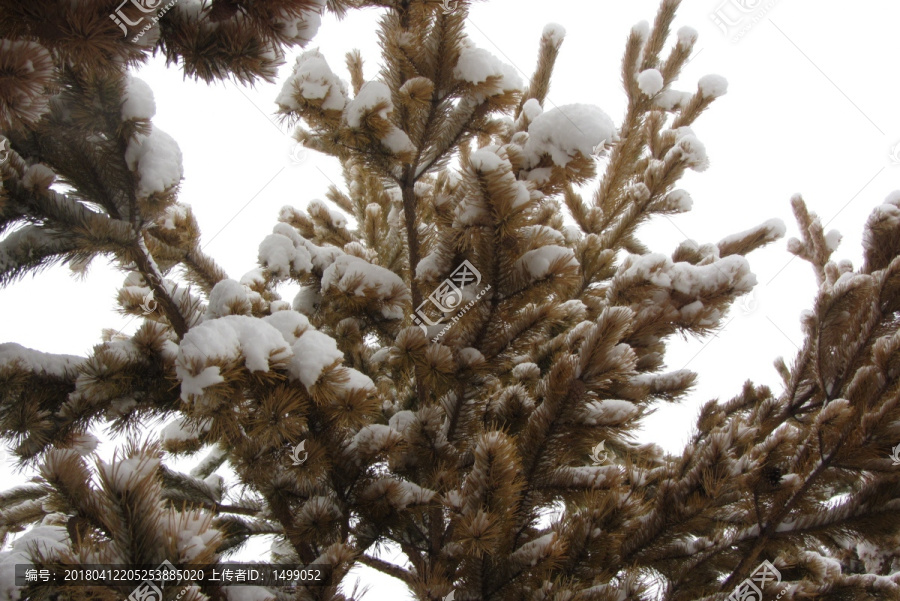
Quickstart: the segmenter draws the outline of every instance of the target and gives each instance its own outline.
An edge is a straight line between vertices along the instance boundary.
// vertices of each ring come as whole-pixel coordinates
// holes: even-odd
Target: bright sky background
[[[900,189],[900,82],[897,77],[896,24],[900,22],[900,4],[893,0],[873,0],[863,3],[803,0],[685,0],[674,26],[691,25],[701,33],[693,57],[676,88],[693,92],[700,77],[711,72],[724,75],[730,83],[728,94],[715,102],[694,128],[712,160],[708,171],[688,174],[679,184],[694,197],[694,211],[646,225],[641,238],[655,251],[669,253],[686,237],[705,244],[778,216],[786,222],[789,236],[798,236],[788,200],[799,191],[827,225],[845,236],[835,256],[861,264],[860,238],[867,215],[893,190]],[[231,83],[210,86],[183,80],[181,72],[157,59],[136,73],[153,88],[158,111],[153,123],[176,138],[183,152],[185,177],[179,199],[192,206],[202,228],[204,247],[235,280],[256,266],[257,246],[275,224],[279,207],[288,204],[300,207],[323,195],[330,182],[341,183],[337,161],[314,153],[299,165],[292,158],[293,143],[286,128],[276,123],[274,100],[293,63],[293,56],[280,72],[277,84],[247,88]],[[754,295],[731,312],[718,336],[704,340],[674,340],[666,360],[671,371],[687,366],[701,375],[691,399],[678,406],[666,406],[648,419],[642,438],[679,454],[690,433],[698,405],[711,398],[730,399],[747,379],[781,389],[771,361],[782,355],[790,363],[802,341],[798,314],[812,305],[816,285],[809,266],[786,252],[785,239],[749,257],[759,282]],[[473,5],[466,27],[474,42],[519,69],[525,81],[533,71],[541,30],[550,21],[567,29],[547,104],[549,108],[575,102],[597,104],[620,124],[626,104],[620,81],[621,54],[631,26],[642,19],[652,21],[658,6],[657,0],[491,0]],[[86,355],[99,340],[102,327],[133,332],[138,323],[116,313],[115,296],[125,277],[98,260],[83,281],[73,277],[60,266],[0,290],[0,342],[16,342],[41,351]],[[328,15],[310,47],[319,47],[334,71],[349,80],[343,55],[354,46],[362,51],[367,79],[376,78],[380,57],[376,36],[377,10],[355,12],[341,22]],[[389,578],[361,571],[374,599],[409,598],[403,586]],[[709,16],[718,11],[723,18],[740,22],[726,35]],[[7,487],[22,480],[8,461],[0,466]],[[239,557],[259,557],[249,550]]]

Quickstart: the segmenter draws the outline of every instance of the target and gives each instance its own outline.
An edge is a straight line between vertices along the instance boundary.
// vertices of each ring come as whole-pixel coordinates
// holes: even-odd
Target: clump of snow
[[[648,96],[652,97],[659,93],[664,88],[664,80],[662,74],[656,69],[647,69],[638,74],[637,79],[638,86],[642,92]]]
[[[692,93],[672,89],[668,88],[655,97],[653,101],[654,106],[669,111],[682,108],[688,105],[693,97]]]
[[[287,79],[275,101],[279,105],[285,109],[296,110],[302,108],[298,98],[308,101],[314,101],[321,104],[323,110],[343,111],[348,101],[347,87],[345,83],[333,73],[324,57],[316,48],[302,53],[296,60],[291,76]]]
[[[360,128],[363,117],[372,112],[375,107],[381,105],[378,114],[384,120],[394,110],[389,87],[381,81],[369,81],[364,84],[357,95],[347,106],[344,114],[349,126],[353,128]]]
[[[523,105],[522,112],[527,118],[529,122],[535,119],[543,113],[543,109],[539,101],[534,98],[529,98]]]
[[[40,163],[35,163],[26,168],[24,176],[22,180],[23,185],[27,190],[44,189],[48,188],[56,179],[56,173],[47,166]]]
[[[277,312],[262,318],[263,321],[277,329],[288,343],[292,345],[311,327],[309,321],[305,315],[295,311],[288,310]]]
[[[393,127],[387,134],[380,139],[383,145],[393,154],[409,153],[415,151],[415,147],[406,133],[398,127]]]
[[[199,424],[193,421],[189,421],[184,418],[178,418],[165,426],[160,432],[160,441],[164,444],[169,441],[174,442],[183,442],[196,439],[200,433],[208,431],[211,426],[211,420],[205,419]]]
[[[470,155],[470,164],[477,170],[483,172],[489,172],[499,170],[504,164],[508,164],[507,161],[494,152],[486,148],[482,148]]]
[[[289,277],[292,272],[301,274],[309,271],[312,267],[311,257],[309,252],[305,247],[296,245],[290,238],[279,233],[275,233],[266,237],[259,246],[258,260],[260,264],[266,268],[277,278]]]
[[[682,26],[677,32],[677,44],[682,47],[687,47],[695,43],[699,36],[697,30],[688,26]]]
[[[304,46],[316,35],[321,24],[321,12],[324,7],[324,0],[316,0],[315,2],[318,6],[318,11],[308,10],[302,11],[300,17],[292,17],[283,14],[276,17],[275,21],[280,27],[280,33],[290,40]]]
[[[722,76],[714,74],[710,74],[700,78],[698,85],[700,93],[705,97],[709,97],[716,98],[722,96],[727,93],[728,83],[726,79]]]
[[[86,360],[81,357],[66,355],[55,355],[29,349],[16,343],[0,343],[0,370],[13,364],[18,364],[24,369],[33,373],[47,375],[59,378],[63,378],[72,373]]]
[[[744,239],[753,238],[760,236],[765,243],[769,243],[782,238],[786,232],[786,225],[781,219],[773,218],[753,228],[727,236],[718,242],[717,247],[723,249]]]
[[[313,330],[308,330],[292,345],[293,357],[289,366],[289,371],[292,377],[301,381],[308,390],[313,386],[326,368],[343,359],[343,354],[338,348],[335,340],[323,333]]]
[[[709,162],[704,144],[694,134],[690,127],[685,126],[675,129],[676,139],[676,144],[666,153],[666,160],[675,159],[680,159],[684,161],[688,167],[696,171],[701,172],[708,168]]]
[[[130,139],[125,154],[125,159],[129,169],[138,175],[138,184],[136,192],[139,198],[145,198],[154,193],[160,193],[179,183],[183,176],[182,154],[178,145],[173,138],[155,126],[151,126],[150,135],[136,134]]]
[[[403,299],[408,300],[409,292],[402,279],[390,270],[377,266],[357,257],[349,255],[342,255],[323,271],[321,292],[325,294],[332,288],[336,288],[344,292],[362,296],[373,293],[377,296],[383,298],[392,297],[392,303],[383,305],[381,312],[387,319],[402,319],[404,315],[402,305]],[[394,299],[393,295],[398,291],[404,291],[400,299]]]
[[[585,405],[582,411],[584,422],[589,425],[601,425],[610,426],[620,424],[637,414],[638,410],[634,403],[622,400],[610,399],[599,401],[594,401]]]
[[[188,564],[209,550],[214,549],[220,538],[220,532],[212,526],[212,514],[201,510],[193,510],[185,512],[170,510],[167,517],[167,531],[177,533],[175,543],[177,551],[179,556],[177,560],[177,564]]]
[[[312,315],[319,307],[323,299],[319,291],[316,287],[308,286],[303,286],[296,295],[293,300],[292,307],[294,310],[306,315]]]
[[[153,455],[137,454],[124,459],[114,459],[111,464],[99,459],[98,468],[105,480],[111,483],[117,491],[135,490],[139,483],[145,479],[152,476],[157,470],[160,464],[160,458]]]
[[[246,288],[237,281],[229,279],[225,279],[216,284],[210,294],[209,303],[206,314],[206,319],[212,319],[234,314],[245,314],[249,313],[250,307],[250,303]],[[240,310],[236,313],[235,308]]]
[[[86,432],[75,436],[72,442],[68,447],[69,449],[73,450],[82,456],[89,455],[96,450],[100,442],[98,438],[90,433]]]
[[[156,107],[154,97],[152,90],[148,84],[142,80],[134,77],[130,74],[126,74],[126,78],[125,87],[123,95],[124,102],[121,110],[121,116],[122,120],[142,119],[151,119],[156,113]]]
[[[201,395],[205,388],[224,381],[217,365],[208,365],[213,361],[229,361],[242,359],[248,370],[268,372],[270,361],[282,361],[291,357],[291,352],[280,332],[275,328],[259,319],[241,315],[230,315],[218,319],[207,321],[191,329],[181,341],[176,362],[176,374],[182,382],[182,398],[187,401],[192,394]],[[197,364],[207,366],[196,373],[192,366]]]
[[[838,248],[840,243],[842,239],[842,235],[837,229],[832,229],[824,236],[827,249],[833,252]]]
[[[614,141],[616,132],[612,119],[598,107],[584,104],[570,104],[547,111],[536,117],[528,127],[529,138],[524,147],[524,152],[532,166],[537,165],[542,155],[548,154],[556,165],[563,167],[578,153],[588,158],[597,146]]]
[[[731,255],[706,265],[694,265],[684,262],[673,263],[666,255],[654,253],[644,255],[628,255],[620,266],[617,277],[633,278],[646,281],[659,287],[674,290],[689,297],[695,297],[708,295],[720,290],[732,288],[735,293],[743,293],[750,292],[756,283],[756,278],[750,271],[749,264],[744,256]]]
[[[513,67],[502,62],[495,56],[486,50],[469,45],[462,49],[453,73],[455,78],[474,84],[481,84],[491,79],[495,80],[493,84],[485,89],[480,90],[475,94],[475,98],[478,103],[482,103],[488,97],[510,91],[522,90],[523,86],[522,80]]]
[[[559,47],[562,43],[566,34],[566,30],[562,25],[555,23],[549,23],[543,28],[542,37],[549,39],[554,46]]]
[[[650,30],[650,26],[649,22],[645,20],[641,20],[633,26],[631,30],[632,34],[637,35],[639,38],[646,39],[649,37]]]
[[[544,279],[550,271],[550,266],[557,261],[561,261],[567,265],[578,265],[572,249],[567,248],[555,245],[547,245],[527,252],[519,259],[518,264],[524,267],[534,280]]]
[[[666,203],[671,209],[682,213],[690,211],[693,205],[693,201],[690,195],[687,191],[680,189],[676,189],[669,193],[666,198]]]

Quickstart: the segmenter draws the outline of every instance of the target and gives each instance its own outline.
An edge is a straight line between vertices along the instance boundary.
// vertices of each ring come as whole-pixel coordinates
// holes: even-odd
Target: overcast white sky
[[[669,254],[684,238],[710,243],[776,216],[786,221],[789,236],[798,236],[788,200],[799,191],[830,229],[837,228],[845,238],[836,255],[859,265],[861,229],[870,211],[891,191],[900,189],[900,82],[897,77],[896,24],[900,22],[900,4],[893,0],[858,2],[798,0],[685,0],[674,26],[691,25],[701,33],[694,56],[675,88],[694,91],[697,79],[710,72],[726,76],[730,92],[715,102],[694,128],[712,160],[707,172],[689,174],[680,184],[694,197],[694,211],[646,225],[642,238],[653,250]],[[305,206],[313,198],[323,198],[329,182],[341,183],[338,162],[317,154],[298,166],[291,158],[292,140],[274,118],[274,100],[294,61],[281,69],[278,83],[246,88],[230,83],[210,86],[183,80],[181,72],[156,59],[137,73],[155,92],[157,111],[154,123],[177,139],[184,156],[185,177],[179,200],[191,204],[202,228],[205,248],[235,279],[256,266],[257,245],[272,229],[281,205]],[[786,253],[784,239],[749,258],[759,282],[754,297],[730,314],[716,338],[673,342],[666,357],[669,369],[691,368],[701,375],[691,400],[651,416],[642,437],[678,453],[689,435],[698,405],[711,398],[730,399],[747,379],[781,389],[771,362],[779,355],[791,362],[801,341],[798,314],[811,306],[816,286],[809,266]],[[619,124],[626,106],[619,73],[622,49],[632,24],[644,19],[652,21],[658,6],[657,0],[491,0],[473,5],[466,27],[474,42],[520,70],[524,80],[532,74],[541,30],[549,22],[561,23],[567,31],[548,100],[550,107],[579,102],[597,104]],[[41,351],[86,355],[98,341],[102,327],[132,332],[138,323],[115,313],[115,296],[124,276],[98,261],[82,282],[60,266],[0,290],[0,342],[16,342]],[[363,52],[367,79],[376,78],[380,60],[376,36],[377,10],[356,12],[340,23],[328,15],[311,47],[319,47],[335,71],[348,80],[343,55],[354,46]],[[369,579],[372,599],[406,598],[405,589],[388,578]],[[721,18],[737,23],[727,36],[710,17],[717,11]],[[6,485],[19,480],[8,463],[0,468]],[[8,315],[33,317],[13,320]]]

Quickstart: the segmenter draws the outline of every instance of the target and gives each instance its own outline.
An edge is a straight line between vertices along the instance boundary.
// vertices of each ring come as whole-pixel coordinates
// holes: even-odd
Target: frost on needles
[[[105,587],[63,590],[55,583],[14,584],[13,564],[218,565],[259,537],[272,537],[269,562],[329,566],[324,585],[280,589],[201,583],[166,590],[166,600],[360,600],[347,574],[360,563],[399,580],[420,600],[696,601],[725,599],[766,560],[780,572],[781,583],[765,585],[765,599],[900,599],[900,470],[891,466],[890,450],[900,439],[900,194],[890,194],[865,223],[862,266],[832,258],[840,240],[797,196],[791,202],[800,230],[787,249],[812,265],[819,286],[811,309],[802,318],[804,341],[795,358],[775,361],[784,383],[779,392],[748,383],[731,400],[706,402],[680,456],[634,440],[642,421],[659,403],[683,401],[699,375],[666,367],[666,345],[675,335],[710,336],[756,283],[748,254],[785,236],[786,225],[774,219],[716,240],[685,240],[670,252],[651,250],[640,238],[642,223],[691,210],[691,194],[677,185],[687,170],[705,170],[710,161],[692,125],[728,89],[724,78],[712,74],[681,90],[674,86],[699,37],[689,26],[672,32],[677,0],[664,0],[655,19],[626,31],[622,73],[627,110],[616,120],[589,100],[548,107],[549,83],[566,31],[553,23],[540,33],[536,71],[530,79],[466,36],[467,1],[448,13],[435,1],[304,0],[179,1],[138,45],[127,41],[103,8],[86,1],[35,14],[28,3],[0,0],[0,131],[12,149],[0,167],[0,284],[63,262],[78,274],[101,256],[122,270],[117,307],[139,324],[133,335],[104,331],[88,357],[56,356],[9,342],[0,345],[0,435],[31,482],[0,494],[0,578],[0,600],[123,597]],[[186,174],[177,142],[153,123],[157,107],[150,87],[128,71],[156,49],[187,75],[204,81],[272,79],[287,50],[312,39],[325,9],[337,13],[377,7],[382,69],[365,71],[358,51],[346,55],[347,82],[338,57],[302,50],[275,101],[300,142],[340,161],[345,185],[281,210],[270,235],[246,250],[259,267],[232,277],[202,250],[200,225],[178,189]],[[114,434],[115,455],[105,461],[94,454],[103,428]],[[186,456],[195,466],[185,473],[171,466]],[[288,282],[300,293],[283,299]]]

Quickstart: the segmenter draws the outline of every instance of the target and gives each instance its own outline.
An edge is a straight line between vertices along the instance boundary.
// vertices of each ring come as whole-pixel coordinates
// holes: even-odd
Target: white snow
[[[639,37],[646,40],[649,36],[650,30],[650,26],[649,22],[645,20],[641,20],[632,27],[631,32]]]
[[[662,90],[664,86],[664,80],[662,74],[656,69],[647,69],[638,74],[637,81],[639,87],[642,92],[650,97],[654,96]]]
[[[535,280],[543,279],[549,273],[551,264],[561,260],[563,264],[577,264],[573,250],[568,248],[555,245],[548,245],[527,252],[521,257],[517,263],[523,266],[531,276]]]
[[[155,126],[151,126],[152,130],[149,135],[137,134],[130,139],[125,153],[125,159],[129,169],[138,175],[138,183],[136,193],[139,198],[145,198],[154,193],[159,193],[179,183],[183,176],[182,154],[178,145],[172,137]]]
[[[34,163],[26,168],[22,183],[25,188],[29,190],[42,189],[48,188],[56,179],[56,174],[52,169],[41,163]]]
[[[837,229],[832,229],[824,236],[827,249],[833,252],[838,248],[843,236],[841,234]]]
[[[191,329],[182,339],[176,361],[176,373],[182,383],[182,398],[187,401],[192,394],[200,395],[206,387],[223,382],[218,365],[208,365],[213,361],[227,361],[243,359],[246,366],[250,371],[269,372],[269,361],[281,361],[290,358],[291,352],[281,334],[277,329],[260,319],[241,315],[230,315],[218,319],[207,321]],[[195,373],[192,367],[195,363],[206,367]]]
[[[125,87],[123,95],[124,102],[121,110],[121,120],[144,119],[151,119],[156,113],[156,107],[153,92],[149,85],[141,79],[134,77],[130,74],[126,74],[126,78]]]
[[[675,145],[669,150],[666,156],[666,160],[673,159],[680,159],[684,161],[688,167],[700,172],[704,171],[708,167],[709,163],[705,147],[696,136],[689,126],[675,129],[676,139]]]
[[[583,411],[585,423],[589,425],[605,425],[610,426],[620,424],[637,414],[637,408],[634,403],[628,401],[613,399],[608,399],[604,400],[591,402],[584,406]]]
[[[533,120],[543,113],[543,109],[539,101],[534,98],[530,98],[523,104],[522,113],[525,115],[529,122]]]
[[[234,313],[230,307],[239,307],[244,306],[249,310],[250,304],[247,289],[237,281],[229,279],[225,279],[217,283],[211,291],[206,314],[206,319],[212,319],[222,317]]]
[[[306,316],[296,311],[288,310],[283,310],[262,318],[262,321],[276,328],[288,343],[292,345],[311,327]]]
[[[617,277],[635,278],[645,280],[659,287],[675,290],[689,297],[707,295],[724,288],[733,288],[736,293],[750,292],[756,283],[756,278],[750,271],[749,262],[741,255],[731,255],[706,265],[694,265],[684,262],[673,263],[669,257],[655,252],[644,255],[628,255],[618,270]]]
[[[181,512],[170,509],[167,516],[167,525],[166,530],[177,533],[175,544],[179,556],[177,560],[178,564],[190,563],[202,554],[216,547],[221,534],[212,525],[212,514],[202,510],[194,510]]]
[[[659,108],[670,111],[687,106],[693,97],[692,93],[669,88],[664,90],[657,96],[653,100],[653,105]]]
[[[674,210],[681,212],[686,212],[690,211],[693,205],[693,201],[690,195],[687,191],[680,189],[675,189],[668,194],[666,198],[666,204]]]
[[[200,433],[208,431],[211,426],[211,421],[207,419],[197,424],[196,421],[190,421],[182,417],[175,420],[167,424],[160,432],[160,440],[163,444],[169,441],[176,442],[183,442],[196,439]]]
[[[542,37],[549,39],[554,46],[559,47],[563,41],[566,34],[566,30],[562,25],[555,23],[549,23],[544,28],[542,32]]]
[[[160,464],[160,458],[152,455],[137,454],[128,458],[113,460],[111,464],[99,459],[98,469],[107,481],[111,483],[118,492],[134,491],[141,481],[155,473]]]
[[[343,360],[343,354],[338,348],[335,340],[323,333],[313,330],[308,330],[292,345],[293,355],[289,367],[289,372],[294,379],[299,379],[308,390],[314,385],[325,369],[338,362]]]
[[[360,429],[354,437],[348,448],[348,452],[353,453],[359,452],[364,456],[371,456],[400,441],[401,437],[400,433],[387,425],[379,424],[371,424]]]
[[[360,128],[362,120],[367,114],[371,113],[376,106],[382,105],[377,114],[384,119],[393,111],[393,105],[391,97],[390,88],[382,82],[376,81],[369,81],[364,84],[356,96],[345,109],[345,117],[349,126],[353,128]]]
[[[523,83],[521,78],[516,72],[514,68],[502,62],[495,56],[486,50],[469,45],[461,50],[457,64],[454,69],[453,75],[458,79],[474,84],[481,84],[492,78],[496,80],[492,85],[474,94],[477,103],[482,103],[488,97],[508,91],[514,91],[523,89]]]
[[[304,247],[295,245],[294,241],[278,232],[267,236],[259,246],[258,260],[261,265],[266,268],[277,278],[289,277],[292,273],[301,274],[307,273],[313,267],[309,251]]]
[[[710,74],[700,78],[698,85],[700,93],[705,97],[710,97],[715,98],[727,94],[728,82],[722,75]]]
[[[409,298],[409,291],[402,279],[393,272],[382,267],[374,265],[360,258],[350,255],[342,255],[323,271],[321,292],[325,294],[332,288],[360,296],[373,293],[380,298],[393,297],[390,304],[385,304],[381,310],[384,317],[390,319],[400,319],[404,318],[403,303]],[[392,296],[399,291],[399,297]]]
[[[738,242],[743,239],[759,235],[763,235],[763,240],[768,243],[782,238],[786,232],[786,225],[781,219],[775,218],[766,221],[759,225],[744,231],[727,236],[719,241],[717,245],[720,249],[724,247]]]
[[[529,137],[524,147],[524,152],[533,167],[538,164],[542,155],[549,154],[555,164],[564,167],[578,153],[589,158],[596,147],[615,140],[616,132],[612,119],[597,106],[582,104],[571,104],[559,107],[543,113],[532,121],[528,129]]]
[[[508,162],[491,150],[485,149],[480,149],[471,154],[470,161],[471,165],[477,170],[483,172],[489,172],[499,170],[504,164],[508,165]]]
[[[293,299],[292,308],[297,311],[306,315],[312,315],[323,300],[317,288],[310,286],[303,286]]]
[[[100,442],[98,438],[90,433],[86,432],[75,436],[68,448],[83,456],[89,455],[96,450]]]
[[[324,0],[314,0],[318,7],[319,11],[307,10],[301,12],[301,17],[291,17],[285,14],[278,15],[274,20],[280,27],[280,33],[289,39],[304,47],[316,34],[321,24],[321,17],[320,13],[324,6]]]
[[[15,363],[20,365],[27,371],[37,374],[44,374],[59,378],[63,378],[72,373],[86,360],[81,357],[66,355],[56,355],[33,350],[15,343],[0,343],[0,369],[7,367]]]
[[[677,32],[677,43],[679,46],[686,47],[696,42],[699,36],[697,30],[688,26],[682,26]]]
[[[552,547],[556,541],[557,536],[556,532],[550,532],[524,544],[512,554],[510,559],[520,564],[534,566],[542,559],[549,555]]]
[[[390,132],[381,138],[382,144],[393,154],[407,153],[414,152],[416,149],[409,137],[404,131],[397,127],[393,127]]]
[[[342,111],[346,105],[348,100],[346,83],[339,78],[333,73],[324,57],[316,48],[303,53],[297,58],[291,75],[284,84],[275,102],[285,109],[298,110],[301,106],[295,94],[305,101],[313,101],[320,102],[323,110]]]

